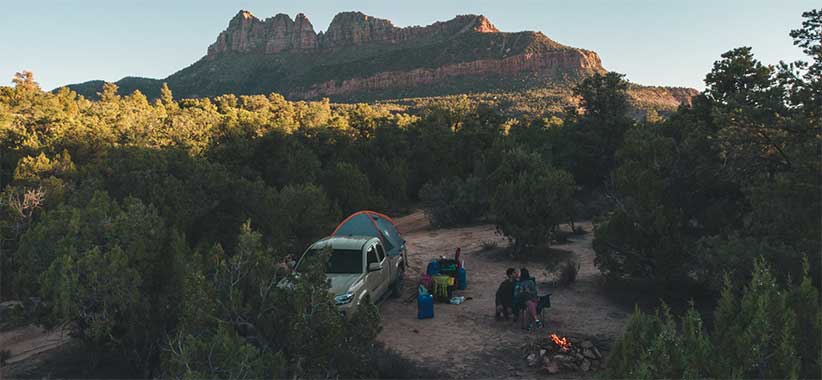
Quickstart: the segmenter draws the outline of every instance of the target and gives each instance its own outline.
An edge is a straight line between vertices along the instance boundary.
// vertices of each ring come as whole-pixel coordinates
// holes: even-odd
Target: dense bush
[[[18,267],[16,282],[19,289],[41,297],[50,310],[45,321],[55,325],[67,322],[75,337],[85,344],[93,367],[103,351],[113,350],[121,353],[138,368],[149,368],[155,363],[167,328],[173,326],[180,297],[178,288],[185,245],[173,231],[166,228],[156,210],[134,198],[128,198],[120,205],[105,193],[96,192],[88,202],[77,207],[64,205],[50,212],[24,235],[14,259]]]
[[[438,227],[468,224],[476,221],[485,215],[489,208],[487,190],[479,178],[471,176],[464,180],[456,177],[443,180],[435,185],[430,183],[425,185],[420,192],[420,200],[427,216],[433,225]]]
[[[515,254],[519,254],[531,247],[539,245],[550,245],[559,224],[573,220],[573,204],[574,182],[572,176],[565,171],[537,164],[531,168],[520,171],[511,171],[505,174],[505,179],[499,176],[495,177],[499,184],[491,200],[491,207],[498,230],[512,241]]]
[[[218,245],[204,253],[205,260],[192,260],[193,263],[204,262],[203,266],[193,265],[187,273],[183,288],[185,295],[181,308],[180,321],[175,336],[169,341],[164,354],[163,367],[167,376],[177,378],[264,378],[294,376],[311,378],[334,376],[348,377],[366,375],[357,364],[364,360],[379,329],[379,316],[375,308],[364,307],[351,322],[344,321],[331,300],[325,280],[323,257],[307,262],[299,277],[289,275],[278,266],[285,254],[264,247],[260,233],[252,232],[250,223],[243,225],[234,254],[228,256]]]
[[[807,261],[799,283],[780,286],[761,257],[755,262],[751,280],[740,294],[728,278],[715,312],[715,320],[712,329],[706,329],[699,313],[692,306],[678,322],[665,305],[655,314],[646,314],[637,310],[628,322],[624,336],[617,341],[608,359],[608,378],[816,378],[819,373],[820,334],[822,334],[822,311],[819,306],[819,295],[809,275]]]

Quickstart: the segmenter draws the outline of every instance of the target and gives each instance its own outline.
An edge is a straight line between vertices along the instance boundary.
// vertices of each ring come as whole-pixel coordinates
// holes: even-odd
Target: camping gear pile
[[[567,337],[562,337],[553,333],[523,347],[526,354],[525,359],[530,367],[542,366],[544,370],[551,374],[570,371],[594,371],[606,368],[606,364],[604,356],[592,339],[575,339]]]
[[[433,301],[458,305],[467,299],[462,296],[456,296],[453,294],[455,290],[464,290],[467,286],[467,275],[464,266],[464,262],[459,260],[460,250],[458,247],[454,259],[450,259],[443,257],[431,261],[426,268],[426,272],[421,278],[417,296],[418,306],[418,319],[433,318]]]

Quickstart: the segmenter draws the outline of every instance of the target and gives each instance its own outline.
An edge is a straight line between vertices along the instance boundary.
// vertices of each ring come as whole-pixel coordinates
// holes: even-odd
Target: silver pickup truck
[[[295,267],[297,271],[306,258],[329,250],[330,256],[326,269],[326,274],[330,284],[330,290],[333,294],[339,310],[344,316],[349,317],[355,312],[358,306],[365,302],[371,302],[375,303],[381,300],[387,295],[400,296],[402,291],[405,267],[405,252],[394,256],[388,256],[380,238],[368,236],[332,236],[320,240],[311,245],[302,256]]]

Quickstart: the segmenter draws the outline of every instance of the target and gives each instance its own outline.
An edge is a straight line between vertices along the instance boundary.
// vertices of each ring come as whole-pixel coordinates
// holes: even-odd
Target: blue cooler
[[[466,272],[464,268],[459,268],[457,271],[456,281],[457,283],[457,288],[460,290],[465,290],[467,286],[467,277]]]
[[[430,294],[419,294],[417,298],[418,306],[418,319],[434,318],[434,311],[433,296]]]

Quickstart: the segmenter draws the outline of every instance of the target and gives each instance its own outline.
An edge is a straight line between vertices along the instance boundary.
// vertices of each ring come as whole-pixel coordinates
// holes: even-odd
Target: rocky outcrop
[[[313,98],[346,96],[355,93],[393,89],[408,88],[437,83],[453,78],[464,76],[484,76],[491,75],[512,76],[525,72],[538,73],[543,76],[556,78],[568,73],[567,69],[571,67],[576,69],[573,75],[590,75],[597,72],[604,73],[599,56],[594,52],[578,49],[566,49],[540,54],[521,54],[502,59],[479,60],[446,65],[435,68],[421,68],[403,72],[383,72],[369,77],[348,79],[340,81],[329,81],[310,86],[309,88],[292,91],[288,95],[293,98],[309,99]]]
[[[260,20],[249,12],[242,10],[230,21],[227,29],[219,34],[216,41],[208,48],[207,58],[214,58],[226,52],[275,54],[287,51],[301,51],[317,49],[332,50],[336,48],[361,45],[376,42],[395,44],[416,39],[429,39],[444,38],[467,32],[492,33],[500,32],[487,18],[481,15],[462,15],[448,21],[435,23],[424,27],[417,26],[401,28],[395,26],[388,20],[372,17],[359,12],[344,12],[336,15],[325,33],[316,33],[307,17],[300,12],[293,21],[288,15],[280,14],[264,20]]]
[[[306,16],[300,12],[293,21],[288,15],[280,14],[262,21],[257,18],[247,11],[240,11],[229,23],[228,28],[218,35],[217,40],[208,49],[208,57],[214,57],[222,53],[230,52],[243,53],[259,53],[274,54],[290,50],[309,50],[317,47],[317,36],[311,23]]]
[[[321,47],[330,49],[346,46],[363,44],[371,42],[379,42],[398,43],[416,39],[432,38],[453,36],[470,31],[484,33],[494,33],[499,31],[487,18],[481,15],[464,15],[458,16],[451,20],[443,22],[437,22],[431,25],[423,27],[416,26],[401,28],[395,26],[388,20],[371,17],[360,12],[345,12],[336,15],[329,26],[328,30],[320,35]]]
[[[679,87],[640,86],[633,86],[628,92],[629,100],[639,108],[656,109],[666,106],[673,105],[672,109],[681,104],[690,105],[693,97],[699,93],[696,89]]]

